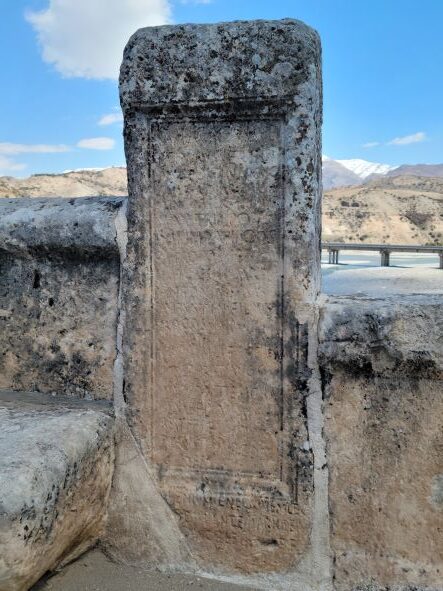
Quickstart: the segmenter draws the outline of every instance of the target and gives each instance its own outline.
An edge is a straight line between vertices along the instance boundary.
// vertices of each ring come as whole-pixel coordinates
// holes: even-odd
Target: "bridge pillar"
[[[390,251],[385,250],[381,250],[380,252],[381,256],[381,266],[388,267],[390,266]]]
[[[443,252],[439,253],[439,268],[442,269],[443,269]]]
[[[338,264],[339,256],[339,251],[337,250],[332,250],[332,249],[328,251],[329,253],[329,264]]]

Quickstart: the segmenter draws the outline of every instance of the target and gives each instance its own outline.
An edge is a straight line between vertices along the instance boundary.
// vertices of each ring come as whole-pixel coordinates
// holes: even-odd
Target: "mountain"
[[[339,162],[329,158],[323,158],[323,185],[324,189],[330,189],[338,187],[349,186],[361,184],[362,180],[358,175],[341,164]]]
[[[443,177],[443,164],[437,164],[433,165],[425,164],[419,164],[415,165],[402,165],[391,170],[386,174],[389,176],[400,176],[411,175],[415,176],[428,177]]]
[[[376,179],[382,176],[394,177],[398,176],[443,177],[443,164],[422,164],[394,166],[357,159],[335,160],[325,156],[323,158],[323,184],[324,190],[329,190],[334,188],[359,185],[370,180]]]
[[[323,160],[323,186],[325,190],[339,187],[359,185],[367,179],[377,176],[392,173],[396,170],[396,167],[385,164],[376,163],[360,159],[356,159],[334,160],[324,155]]]
[[[322,218],[323,229],[322,233],[324,241],[363,242],[371,243],[435,244],[443,245],[443,178],[408,176],[379,176],[359,186],[337,188],[324,192]]]
[[[394,177],[399,176],[443,177],[443,164],[424,164],[393,166],[359,159],[336,160],[323,156],[323,184],[324,190],[329,190],[334,188],[359,185],[370,180],[374,180],[382,176]]]
[[[123,166],[104,169],[90,169],[68,170],[61,174],[38,174],[24,179],[9,177],[0,177],[0,197],[30,196],[59,196],[63,195],[71,197],[87,195],[126,195],[126,170]],[[338,161],[324,156],[323,161],[323,185],[325,190],[338,187],[360,185],[369,175],[387,170],[391,174],[396,171],[390,166],[355,159]]]
[[[385,175],[390,172],[395,170],[397,167],[392,166],[385,164],[376,163],[367,161],[360,159],[348,159],[346,160],[336,160],[340,164],[357,175],[361,179],[365,179],[372,175],[377,174]]]
[[[0,197],[29,196],[57,196],[64,195],[68,196],[99,195],[126,195],[126,170],[123,166],[104,169],[85,169],[66,171],[61,174],[41,174],[22,179],[10,177],[0,177]],[[356,186],[385,175],[390,177],[411,175],[416,176],[443,177],[443,164],[435,165],[404,165],[397,167],[358,159],[336,160],[323,156],[323,186],[325,191],[335,188],[350,186]]]

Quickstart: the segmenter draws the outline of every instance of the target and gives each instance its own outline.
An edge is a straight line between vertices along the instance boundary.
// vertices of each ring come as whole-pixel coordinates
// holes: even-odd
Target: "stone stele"
[[[199,565],[239,572],[275,572],[295,569],[310,550],[313,507],[313,460],[307,406],[313,372],[308,346],[315,336],[312,307],[319,290],[321,168],[321,48],[317,33],[297,20],[156,27],[137,31],[126,47],[119,83],[125,119],[125,140],[129,179],[128,242],[124,291],[126,365],[124,394],[130,427],[161,493]]]

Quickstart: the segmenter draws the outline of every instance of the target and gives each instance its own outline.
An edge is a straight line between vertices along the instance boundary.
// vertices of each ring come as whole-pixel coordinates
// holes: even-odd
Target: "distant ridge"
[[[443,177],[443,164],[417,164],[415,165],[402,165],[387,173],[387,176],[403,176],[407,175],[427,177]]]
[[[113,167],[104,169],[84,169],[65,172],[61,174],[37,174],[24,179],[8,177],[0,177],[0,197],[71,197],[94,196],[122,196],[127,195],[127,176],[125,167]]]
[[[323,201],[323,239],[350,242],[383,242],[413,244],[443,244],[443,165],[431,165],[401,166],[385,175],[379,174],[372,175],[364,180],[335,160],[325,159],[323,166],[323,175],[326,185],[336,187],[331,190],[325,190]],[[36,175],[23,179],[0,177],[0,197],[41,197],[121,196],[127,195],[126,169],[122,166],[100,170],[78,170],[57,175],[51,174]],[[420,176],[411,174],[416,170],[427,173]]]

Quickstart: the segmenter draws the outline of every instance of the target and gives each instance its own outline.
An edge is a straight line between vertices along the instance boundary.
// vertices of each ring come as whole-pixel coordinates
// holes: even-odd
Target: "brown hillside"
[[[8,177],[0,177],[0,197],[71,197],[94,196],[122,196],[127,194],[127,185],[126,168],[119,167],[100,170],[87,170],[77,171],[61,174],[46,174],[36,175],[23,179]]]
[[[333,189],[325,192],[323,202],[323,240],[428,244],[443,244],[443,178],[408,176],[380,177],[363,185]],[[101,171],[79,171],[56,175],[35,175],[25,179],[17,179],[10,177],[0,177],[0,197],[14,197],[25,196],[34,197],[45,196],[49,197],[62,196],[68,197],[117,195],[127,195],[126,168],[109,168]]]
[[[349,242],[423,244],[443,244],[443,178],[404,176],[398,177],[381,177],[364,185],[334,189],[325,192],[323,202],[323,240],[328,241],[332,240]]]

